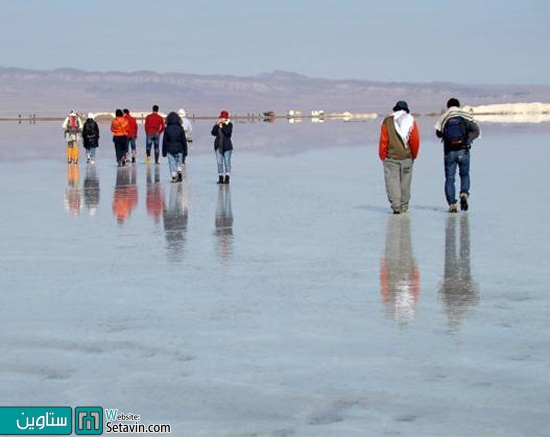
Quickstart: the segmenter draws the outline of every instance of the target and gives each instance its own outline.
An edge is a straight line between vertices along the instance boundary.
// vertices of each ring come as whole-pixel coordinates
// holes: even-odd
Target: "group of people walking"
[[[159,105],[154,105],[150,114],[146,116],[144,124],[146,136],[146,164],[151,163],[151,152],[154,152],[154,163],[158,165],[161,152],[163,157],[167,157],[170,174],[173,183],[183,182],[183,170],[188,152],[188,143],[193,141],[192,134],[192,124],[186,116],[185,110],[181,109],[177,112],[170,112],[165,119],[159,114]],[[78,164],[78,159],[80,138],[82,138],[86,154],[87,163],[95,164],[96,149],[99,145],[99,128],[93,113],[89,113],[84,125],[77,113],[71,111],[64,121],[62,125],[67,143],[67,160],[69,164]],[[137,147],[138,127],[137,122],[128,109],[117,109],[110,127],[113,139],[117,164],[121,168],[130,162],[135,164],[137,157]],[[226,110],[222,110],[218,119],[212,130],[218,170],[218,184],[229,184],[231,171],[231,158],[233,149],[232,138],[233,125]],[[161,134],[162,138],[162,151],[161,148]]]
[[[414,118],[410,113],[407,102],[403,101],[398,101],[393,108],[393,113],[384,119],[382,123],[379,144],[379,156],[383,163],[386,192],[388,200],[394,214],[402,214],[407,212],[411,195],[410,191],[412,179],[413,165],[418,155],[420,144],[420,137],[418,127]],[[471,114],[460,108],[460,102],[455,98],[450,98],[447,103],[447,109],[435,124],[436,136],[442,140],[444,148],[445,194],[449,207],[449,212],[454,213],[458,212],[458,201],[456,196],[455,181],[458,166],[460,176],[460,209],[466,212],[469,208],[470,182],[470,150],[472,143],[480,134],[479,128]]]
[[[417,122],[410,112],[407,102],[399,100],[392,109],[393,113],[382,121],[379,143],[379,156],[383,163],[385,186],[388,200],[394,215],[408,212],[414,161],[418,156],[420,145],[420,136]],[[450,212],[465,211],[469,210],[470,182],[470,150],[472,143],[481,133],[471,114],[461,109],[458,99],[452,98],[447,101],[447,108],[435,125],[436,135],[444,144],[445,194]],[[165,120],[159,113],[159,107],[154,105],[151,112],[145,119],[146,147],[146,163],[150,163],[153,150],[155,164],[159,165],[160,149],[162,135],[162,156],[167,157],[172,183],[183,182],[183,170],[188,152],[188,142],[192,141],[192,127],[183,108],[178,113],[170,112]],[[78,163],[78,141],[81,134],[88,163],[95,163],[95,150],[99,144],[99,127],[91,112],[83,125],[76,113],[71,112],[62,124],[68,144],[67,155],[68,163]],[[136,144],[138,133],[137,122],[128,109],[117,109],[111,127],[118,167],[124,166],[130,161],[135,164],[137,155]],[[222,110],[211,132],[214,142],[218,172],[218,184],[229,184],[231,176],[232,139],[233,125],[226,110]],[[456,195],[455,183],[457,167],[460,175],[460,190],[458,199]]]

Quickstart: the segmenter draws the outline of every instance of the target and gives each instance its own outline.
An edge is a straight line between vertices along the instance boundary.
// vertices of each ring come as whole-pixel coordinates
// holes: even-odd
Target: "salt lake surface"
[[[533,436],[550,434],[547,418],[550,409],[549,248],[546,151],[550,138],[549,125],[486,125],[472,152],[471,211],[448,215],[445,204],[441,147],[432,133],[433,119],[421,120],[422,146],[415,166],[410,213],[392,216],[384,192],[382,167],[377,156],[378,121],[348,123],[236,124],[234,134],[233,180],[230,186],[216,186],[216,169],[209,122],[195,124],[195,138],[183,184],[171,184],[164,159],[159,167],[143,164],[143,138],[137,140],[141,156],[138,165],[118,170],[105,124],[97,164],[68,167],[59,123],[0,124],[0,348],[0,406],[98,406],[141,415],[141,423],[170,423],[174,435],[312,435],[335,436],[372,435]]]

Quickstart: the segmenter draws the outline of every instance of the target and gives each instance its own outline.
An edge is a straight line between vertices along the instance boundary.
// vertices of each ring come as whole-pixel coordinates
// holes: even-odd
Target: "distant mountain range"
[[[536,85],[470,85],[439,82],[423,83],[400,83],[357,80],[335,80],[310,77],[289,72],[278,71],[247,77],[174,73],[158,73],[151,71],[123,72],[94,72],[62,68],[50,71],[0,67],[0,116],[7,117],[34,113],[38,116],[62,116],[72,109],[79,111],[113,111],[117,108],[127,107],[134,111],[148,111],[153,104],[158,104],[164,112],[185,108],[189,113],[198,116],[216,116],[222,108],[234,114],[260,113],[271,110],[280,115],[285,114],[291,109],[300,109],[306,115],[312,110],[323,110],[327,112],[373,112],[383,114],[390,112],[396,100],[407,100],[412,111],[425,114],[442,110],[448,98],[452,96],[458,97],[464,103],[472,106],[500,103],[535,102],[550,102],[550,86]]]

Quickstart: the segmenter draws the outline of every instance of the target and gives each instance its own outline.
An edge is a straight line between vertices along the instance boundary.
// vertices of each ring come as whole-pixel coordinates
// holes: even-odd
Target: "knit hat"
[[[95,117],[94,113],[89,112],[87,117],[89,118],[87,119],[94,119]]]
[[[224,119],[228,119],[229,118],[229,114],[226,110],[222,110],[219,117]]]
[[[183,118],[184,117],[186,117],[186,111],[182,108],[178,110],[178,115]]]
[[[409,110],[408,105],[406,101],[398,101],[394,107],[393,106],[393,111],[397,111],[402,110],[407,112],[408,114],[409,112]]]

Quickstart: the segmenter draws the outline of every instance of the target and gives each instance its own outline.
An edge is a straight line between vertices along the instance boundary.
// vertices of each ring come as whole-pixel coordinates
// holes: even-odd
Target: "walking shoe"
[[[159,161],[157,161],[159,160],[155,161],[155,165],[160,165]]]
[[[146,159],[146,164],[150,164],[151,160],[150,156],[147,156]]]
[[[173,183],[177,183],[179,182],[179,178],[176,174],[176,176],[172,176],[171,182]]]
[[[401,214],[401,211],[398,209],[393,208],[392,211],[393,209],[393,214],[396,215]]]
[[[183,175],[181,171],[178,171],[177,177],[177,181],[180,182],[184,181],[183,180]]]
[[[455,203],[451,203],[449,206],[449,213],[454,213],[458,212],[457,204]]]
[[[224,177],[221,175],[220,174],[218,180],[217,184],[224,184]]]
[[[228,175],[225,176],[224,184],[229,184],[230,182],[230,176]]]
[[[461,193],[460,196],[460,207],[462,211],[467,211],[469,207],[468,202],[468,198],[469,198],[467,193]]]
[[[136,159],[134,155],[131,159],[131,163],[135,163],[136,161]]]

